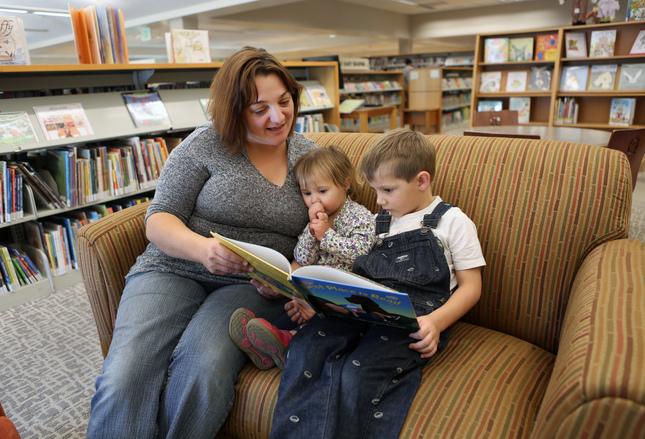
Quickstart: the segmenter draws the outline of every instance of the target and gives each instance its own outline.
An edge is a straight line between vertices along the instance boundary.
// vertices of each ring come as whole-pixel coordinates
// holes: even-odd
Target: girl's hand
[[[319,212],[318,217],[310,222],[310,232],[315,236],[316,240],[321,241],[326,231],[331,228],[327,214],[323,212]]]
[[[310,206],[308,210],[309,220],[310,222],[317,219],[319,213],[325,213],[324,206],[318,201],[316,201]]]
[[[218,241],[213,238],[205,238],[203,242],[201,262],[210,273],[217,274],[245,273],[251,271],[252,267],[245,260],[222,245]]]
[[[257,290],[260,295],[265,298],[270,299],[276,299],[282,297],[282,294],[278,292],[274,289],[266,285],[259,281],[252,279],[250,282]]]
[[[432,319],[431,314],[417,317],[420,329],[416,332],[409,335],[412,338],[420,341],[410,344],[409,348],[421,353],[421,358],[429,358],[436,353],[438,345],[440,332]]]
[[[311,319],[315,315],[315,311],[307,303],[300,299],[293,299],[286,303],[284,307],[285,310],[292,321],[298,324],[302,324]]]

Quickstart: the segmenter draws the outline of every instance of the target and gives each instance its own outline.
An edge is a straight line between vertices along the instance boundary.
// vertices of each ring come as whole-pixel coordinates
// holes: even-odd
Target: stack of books
[[[69,7],[78,58],[81,64],[117,64],[128,63],[128,51],[123,10],[103,5],[92,5],[79,9]]]

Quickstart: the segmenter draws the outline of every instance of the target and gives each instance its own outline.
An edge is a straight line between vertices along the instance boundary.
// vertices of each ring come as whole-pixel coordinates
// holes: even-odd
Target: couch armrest
[[[103,355],[107,355],[108,350],[111,340],[117,309],[124,285],[124,278],[136,259],[145,249],[147,242],[145,235],[144,217],[149,203],[143,203],[108,216],[94,223],[88,224],[79,230],[77,241],[79,265],[97,327]]]
[[[643,377],[643,363],[645,359],[645,244],[631,240],[615,240],[602,245],[592,251],[585,260],[575,278],[568,304],[555,365],[533,429],[532,438],[581,437],[635,437],[642,435],[645,422],[645,381]]]

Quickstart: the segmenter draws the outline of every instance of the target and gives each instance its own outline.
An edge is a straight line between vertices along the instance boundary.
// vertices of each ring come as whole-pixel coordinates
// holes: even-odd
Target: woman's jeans
[[[128,278],[119,306],[111,345],[101,373],[96,382],[96,393],[92,399],[88,433],[88,438],[134,438],[141,439],[158,437],[199,439],[204,438],[212,439],[223,424],[234,401],[234,386],[239,372],[248,359],[231,341],[228,332],[229,317],[234,310],[240,307],[249,308],[261,316],[272,319],[282,312],[282,302],[263,299],[250,284],[223,285],[202,283],[170,273],[146,272]]]

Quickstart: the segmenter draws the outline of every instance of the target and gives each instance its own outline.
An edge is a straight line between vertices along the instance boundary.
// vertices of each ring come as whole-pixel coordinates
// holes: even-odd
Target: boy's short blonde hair
[[[296,180],[301,187],[305,187],[308,182],[315,178],[321,178],[330,179],[336,186],[343,187],[349,182],[349,194],[356,193],[356,181],[354,168],[351,162],[345,153],[336,146],[331,145],[327,147],[322,147],[311,150],[299,158],[294,167],[294,173]]]
[[[360,166],[360,171],[367,180],[371,181],[379,168],[383,165],[388,166],[388,171],[396,178],[403,179],[409,182],[421,171],[427,171],[434,180],[436,155],[434,146],[424,134],[405,128],[398,128],[388,132],[363,156]]]

